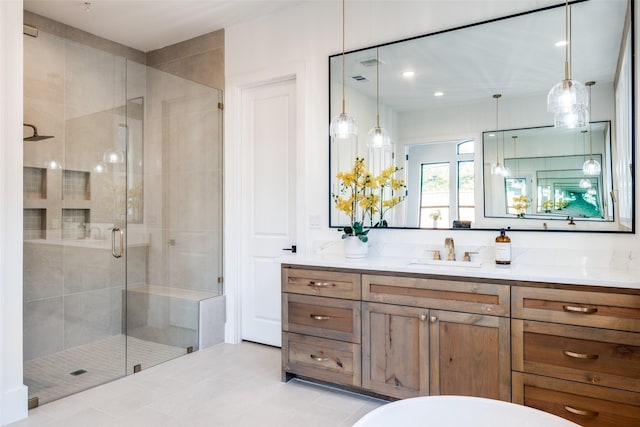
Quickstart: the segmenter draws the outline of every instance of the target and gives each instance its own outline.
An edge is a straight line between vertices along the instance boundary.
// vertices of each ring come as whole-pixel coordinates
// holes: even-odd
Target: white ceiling
[[[88,0],[90,12],[86,11],[85,0],[24,0],[24,8],[29,11],[145,52],[156,49],[227,27],[242,21],[270,14],[306,2],[302,0]]]
[[[501,102],[514,98],[529,96],[546,96],[549,89],[564,77],[565,47],[554,47],[555,42],[565,39],[565,7],[559,7],[537,13],[494,22],[396,44],[379,47],[380,98],[381,103],[397,111],[408,111],[477,102],[493,102],[492,95],[499,92],[503,95]],[[621,42],[627,1],[591,0],[572,7],[573,52],[572,57],[573,78],[582,82],[593,80],[600,85],[611,84],[614,79]],[[376,49],[365,49],[346,55],[346,85],[372,99],[376,98],[376,66],[363,66],[362,61],[376,59]],[[331,72],[335,85],[341,81],[342,69],[341,55],[336,55],[331,62]],[[413,69],[417,74],[411,79],[402,78],[401,71]],[[364,76],[366,80],[354,81],[353,76]],[[437,91],[445,92],[443,97],[432,96]]]

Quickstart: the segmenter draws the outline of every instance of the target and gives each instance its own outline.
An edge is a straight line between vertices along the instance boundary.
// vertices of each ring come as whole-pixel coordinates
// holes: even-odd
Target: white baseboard
[[[5,390],[2,395],[2,399],[1,403],[2,407],[2,416],[1,425],[4,426],[23,419],[27,417],[28,413],[28,388],[23,385],[19,387],[11,390]]]

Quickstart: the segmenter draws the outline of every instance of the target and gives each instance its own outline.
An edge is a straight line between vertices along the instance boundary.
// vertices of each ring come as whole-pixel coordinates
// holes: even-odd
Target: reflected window
[[[448,228],[450,213],[450,166],[448,162],[438,163],[422,164],[421,169],[420,215],[420,228]]]
[[[475,221],[475,172],[474,161],[458,161],[458,184],[457,188],[458,192],[458,218],[463,221]]]
[[[457,144],[457,153],[458,155],[467,154],[474,154],[475,152],[475,141],[473,140],[467,140],[461,142]]]

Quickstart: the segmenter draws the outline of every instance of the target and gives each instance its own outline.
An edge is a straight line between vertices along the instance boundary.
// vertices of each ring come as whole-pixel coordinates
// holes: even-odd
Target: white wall
[[[23,0],[0,0],[0,424],[5,425],[25,417],[27,413],[27,388],[23,385],[22,356],[22,164],[22,90],[23,85],[22,38]]]
[[[312,1],[301,6],[285,10],[275,15],[240,24],[227,28],[225,33],[226,71],[227,80],[294,62],[304,64],[306,83],[299,89],[305,93],[305,104],[300,106],[306,119],[305,132],[306,137],[298,142],[306,154],[301,166],[307,177],[305,186],[299,190],[299,197],[305,205],[305,214],[299,220],[305,224],[303,240],[307,242],[307,247],[299,246],[302,253],[312,253],[315,246],[328,240],[339,240],[339,232],[328,227],[329,198],[328,179],[328,56],[341,52],[341,1]],[[480,21],[559,3],[553,0],[492,1],[486,0],[411,1],[397,0],[363,1],[347,1],[346,10],[346,49],[350,50]],[[562,250],[583,251],[585,247],[596,247],[603,251],[614,250],[629,251],[640,244],[640,236],[630,235],[564,233],[512,232],[511,236],[514,247],[523,246],[538,248],[554,247]],[[442,243],[445,236],[452,236],[461,245],[492,245],[496,232],[393,230],[370,232],[371,242]],[[228,155],[227,161],[238,162],[233,156],[233,146],[239,142],[233,139],[238,129],[229,129],[228,116],[225,125],[225,149]],[[226,263],[225,287],[228,293],[233,293],[238,285],[231,265]],[[320,216],[322,227],[318,229],[308,227],[309,217]],[[227,222],[225,232],[227,236],[234,236],[239,230]],[[235,195],[228,192],[225,204],[232,206],[235,202]],[[227,103],[234,102],[235,93],[226,88]],[[231,169],[225,168],[227,180],[234,179]],[[234,314],[231,306],[229,320],[233,321]],[[229,260],[233,252],[224,250]],[[636,205],[640,198],[636,194]]]

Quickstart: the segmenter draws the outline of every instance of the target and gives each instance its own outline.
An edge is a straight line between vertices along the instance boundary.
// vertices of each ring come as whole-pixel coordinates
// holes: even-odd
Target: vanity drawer
[[[348,273],[336,271],[329,271],[295,268],[287,266],[283,266],[282,270],[282,291],[302,294],[340,298],[359,300],[361,295],[360,274],[356,273]]]
[[[444,280],[427,278],[398,277],[383,275],[371,275],[363,274],[362,279],[362,289],[363,300],[383,303],[466,312],[469,313],[488,314],[500,316],[508,316],[510,311],[510,286],[487,283],[478,283],[471,281]]]
[[[283,330],[293,332],[350,342],[359,343],[361,335],[360,330],[360,301],[337,299],[285,293],[283,297]]]
[[[585,427],[637,427],[640,423],[640,394],[636,393],[592,385],[583,384],[540,376],[513,372],[513,402],[549,412],[574,422]]]
[[[608,293],[604,292],[523,287],[515,286],[512,292],[512,312],[514,318],[533,320],[629,331],[640,332],[640,295]]]
[[[282,347],[283,371],[306,377],[352,386],[361,386],[361,370],[360,366],[361,354],[361,345],[286,332],[283,334]]]
[[[640,333],[635,333],[584,327],[570,326],[531,321],[512,320],[513,369],[516,370],[631,391],[640,392]]]

